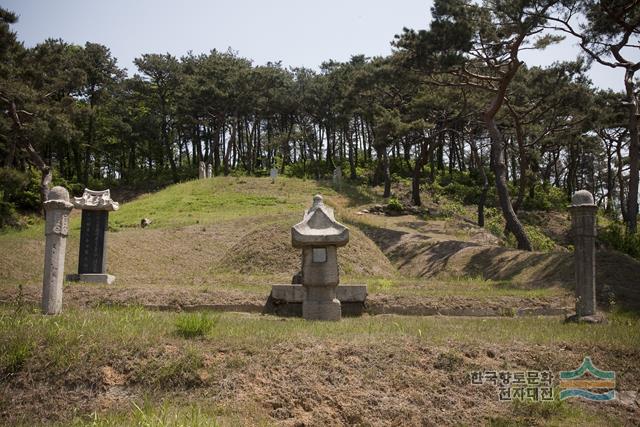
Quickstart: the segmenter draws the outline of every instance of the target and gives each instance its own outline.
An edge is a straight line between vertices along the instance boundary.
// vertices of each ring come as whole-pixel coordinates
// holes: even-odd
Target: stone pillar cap
[[[81,209],[92,210],[115,211],[119,209],[119,204],[110,198],[110,191],[109,189],[101,191],[95,191],[85,188],[83,195],[80,197],[75,197],[73,203],[76,208]]]
[[[329,207],[324,205],[322,196],[318,194],[313,199],[313,204],[305,213],[303,220],[299,223],[293,226],[291,230],[293,247],[298,248],[309,246],[325,246],[329,245],[342,246],[346,245],[349,240],[349,231],[347,227],[335,220],[334,211]]]
[[[596,206],[594,200],[593,195],[589,191],[585,190],[579,190],[573,194],[571,201],[571,207],[594,206]]]
[[[73,208],[73,204],[69,202],[69,194],[67,190],[61,186],[56,186],[49,190],[47,195],[47,199],[44,203],[44,207],[47,209],[52,208]]]

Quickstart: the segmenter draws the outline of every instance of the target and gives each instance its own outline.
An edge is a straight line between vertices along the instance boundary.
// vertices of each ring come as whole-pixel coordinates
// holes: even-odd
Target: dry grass
[[[59,317],[44,317],[4,306],[0,311],[0,355],[12,354],[29,348],[20,365],[8,369],[7,358],[1,360],[0,421],[10,423],[57,422],[100,425],[131,424],[146,420],[158,426],[157,419],[203,422],[213,419],[222,424],[355,424],[383,425],[400,422],[410,426],[428,421],[436,423],[489,424],[497,418],[529,419],[527,423],[560,422],[576,419],[582,422],[593,416],[625,423],[637,416],[639,411],[615,405],[563,403],[549,412],[536,407],[513,407],[498,402],[495,388],[469,386],[470,370],[498,370],[549,369],[555,372],[576,367],[585,354],[591,355],[598,366],[617,371],[619,390],[632,389],[640,378],[640,372],[634,362],[640,355],[640,324],[637,316],[613,315],[606,326],[564,325],[557,319],[462,319],[385,316],[346,319],[339,323],[307,322],[297,319],[282,320],[268,316],[220,314],[217,322],[197,338],[184,338],[174,333],[175,325],[184,315],[132,309],[97,309],[69,310]],[[69,405],[76,405],[77,412],[68,411]],[[442,364],[444,360],[456,360],[455,364]]]

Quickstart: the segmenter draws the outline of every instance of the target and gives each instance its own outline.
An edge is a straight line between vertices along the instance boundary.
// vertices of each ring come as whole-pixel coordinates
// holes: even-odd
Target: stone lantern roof
[[[349,240],[349,229],[335,220],[333,208],[324,205],[322,196],[318,194],[313,199],[313,205],[305,213],[303,220],[292,227],[292,245],[296,248],[301,248],[307,246],[327,246],[331,245],[340,247],[346,245]]]
[[[83,195],[80,197],[74,197],[73,205],[78,209],[108,211],[115,211],[119,209],[119,204],[110,198],[110,190],[98,191],[89,190],[85,188]]]
[[[579,190],[574,193],[571,200],[571,207],[591,206],[595,206],[593,195],[589,191],[585,190]]]

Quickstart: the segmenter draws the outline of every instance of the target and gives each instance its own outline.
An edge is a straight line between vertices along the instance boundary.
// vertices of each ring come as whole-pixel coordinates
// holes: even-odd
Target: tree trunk
[[[52,171],[50,167],[46,165],[42,158],[34,148],[31,143],[24,138],[23,131],[23,126],[19,116],[15,102],[11,101],[9,105],[9,113],[13,122],[13,128],[16,136],[16,140],[22,148],[26,151],[29,156],[30,161],[35,167],[39,169],[41,173],[40,188],[39,187],[41,203],[42,204],[47,200],[49,190],[52,180]],[[42,206],[42,214],[45,215],[43,204]]]
[[[627,223],[627,207],[625,193],[625,185],[623,173],[622,174],[623,166],[622,149],[623,143],[620,138],[617,142],[616,148],[617,170],[616,177],[618,181],[619,191],[619,196],[621,212],[622,217],[624,222]]]
[[[629,133],[630,139],[629,144],[629,189],[627,199],[627,217],[628,215],[627,229],[630,234],[635,234],[637,230],[638,204],[639,171],[640,161],[640,144],[638,130],[638,117],[640,113],[637,99],[634,92],[634,84],[633,79],[634,73],[632,69],[628,68],[625,74],[625,86],[627,98],[629,105]]]
[[[529,166],[528,157],[525,146],[524,137],[524,133],[520,121],[517,116],[513,113],[514,122],[515,126],[516,140],[518,146],[519,162],[519,169],[518,192],[516,200],[513,207],[515,212],[519,211],[523,203],[527,184],[527,175]]]
[[[479,227],[484,227],[485,220],[484,215],[484,209],[486,201],[486,197],[488,192],[489,186],[488,178],[484,169],[484,166],[481,161],[475,140],[472,138],[470,141],[471,150],[471,154],[473,161],[476,165],[477,170],[479,171],[481,176],[483,180],[483,184],[482,189],[478,203],[478,217],[477,222]]]
[[[388,149],[385,147],[383,147],[383,157],[384,179],[384,192],[383,197],[386,198],[390,197],[391,193],[391,189],[390,164]]]
[[[413,172],[412,183],[412,202],[414,206],[421,206],[420,188],[421,172],[423,167],[426,160],[428,149],[427,145],[424,141],[420,146],[420,151],[416,158],[415,164]]]
[[[484,115],[485,123],[491,136],[491,151],[492,161],[496,182],[496,188],[502,212],[506,222],[506,230],[514,234],[518,243],[518,249],[531,251],[532,247],[524,229],[512,207],[507,184],[506,165],[504,155],[504,141],[493,116]]]

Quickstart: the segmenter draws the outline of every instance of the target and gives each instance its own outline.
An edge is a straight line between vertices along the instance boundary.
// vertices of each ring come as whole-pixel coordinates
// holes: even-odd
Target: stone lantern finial
[[[593,195],[589,191],[585,190],[579,190],[573,194],[571,201],[572,206],[576,207],[581,206],[595,206]]]

